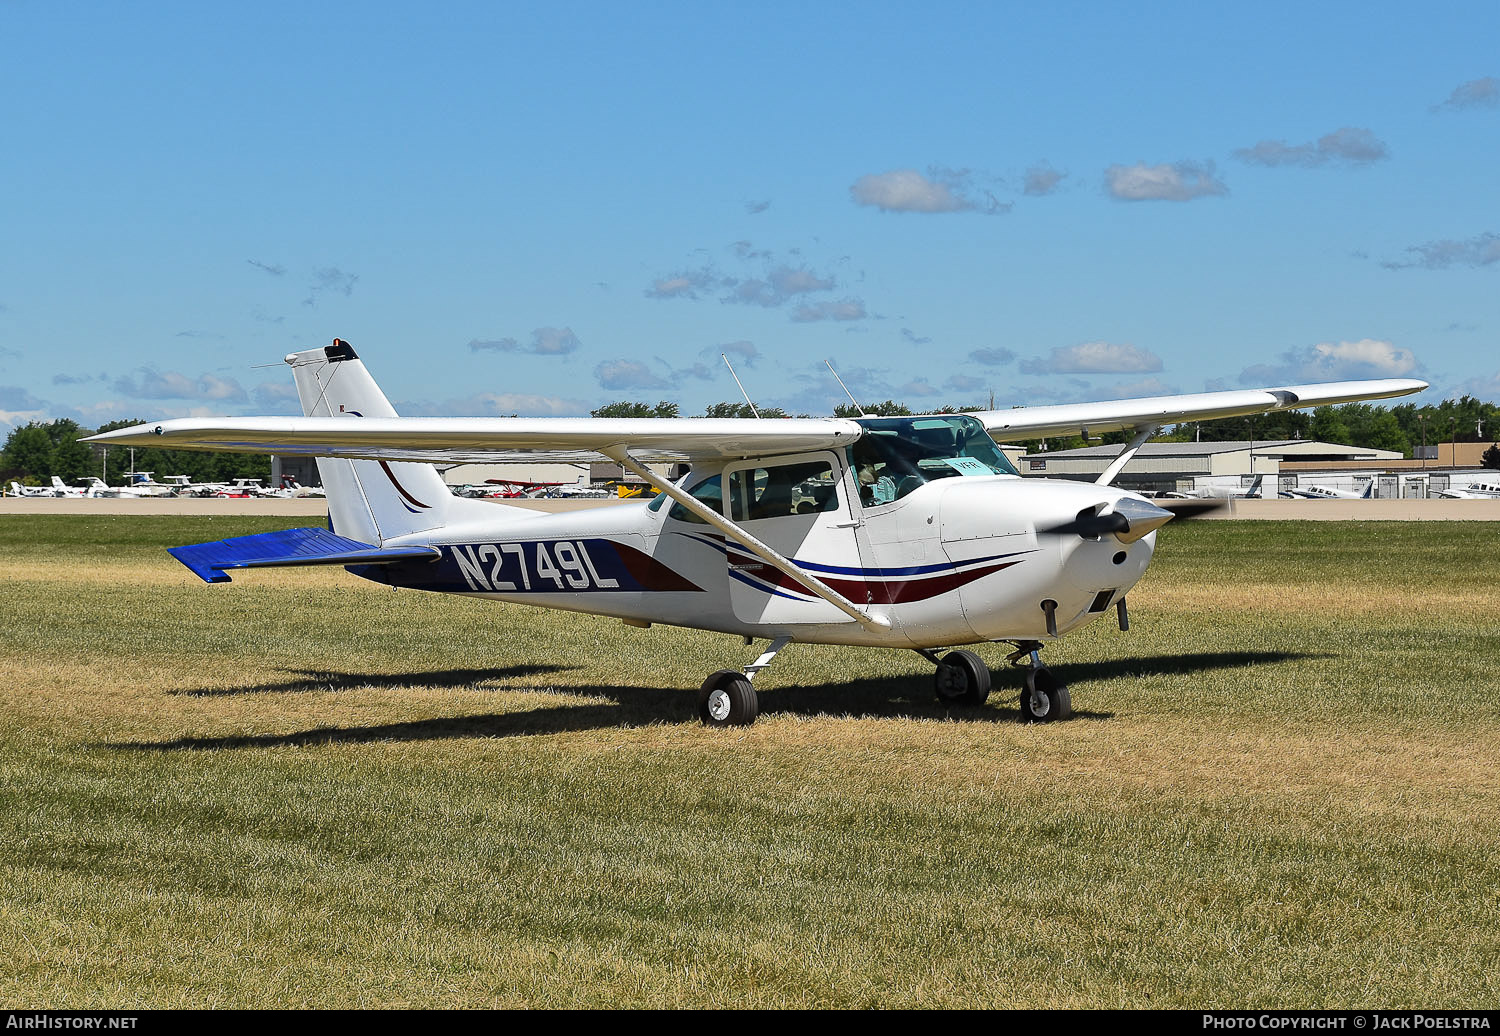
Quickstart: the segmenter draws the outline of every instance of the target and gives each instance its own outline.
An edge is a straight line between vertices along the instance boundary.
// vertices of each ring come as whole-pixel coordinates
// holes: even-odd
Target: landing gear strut
[[[1026,670],[1020,701],[1020,717],[1022,723],[1049,722],[1068,719],[1072,714],[1071,701],[1068,688],[1041,662],[1039,652],[1042,644],[1034,641],[1015,642],[1017,650],[1008,656],[1009,664]]]
[[[743,673],[735,670],[721,670],[711,674],[702,686],[700,693],[700,718],[705,725],[715,727],[744,726],[754,722],[759,712],[758,695],[751,682],[759,671],[769,666],[774,657],[790,642],[791,637],[778,637],[756,660],[745,667]]]

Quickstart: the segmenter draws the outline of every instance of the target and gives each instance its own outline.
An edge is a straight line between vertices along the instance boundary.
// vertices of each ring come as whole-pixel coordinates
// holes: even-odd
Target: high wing
[[[768,419],[366,418],[353,415],[335,417],[278,417],[175,419],[106,432],[84,441],[176,449],[439,463],[490,463],[507,460],[585,460],[626,450],[639,462],[721,460],[846,447],[858,440],[863,430],[856,420],[833,418]],[[996,441],[1011,442],[1062,435],[1131,429],[1141,432],[1171,424],[1398,396],[1424,390],[1428,383],[1412,379],[1389,379],[1029,407],[973,413]]]
[[[584,419],[552,418],[362,418],[350,417],[288,417],[176,419],[103,433],[87,441],[176,449],[439,463],[490,463],[506,460],[584,460],[601,457],[617,446],[626,448],[639,459],[652,462],[733,459],[845,447],[858,439],[862,430],[855,421],[835,418],[758,420],[748,419],[608,418]]]
[[[1416,379],[1386,379],[1140,398],[1101,402],[1036,406],[973,413],[997,442],[1014,442],[1049,437],[1165,426],[1185,422],[1235,417],[1279,410],[1305,408],[1405,395],[1427,389],[1427,383]]]

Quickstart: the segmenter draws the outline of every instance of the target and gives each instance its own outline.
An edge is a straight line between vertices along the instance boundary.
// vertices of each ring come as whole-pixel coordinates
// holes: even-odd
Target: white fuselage
[[[862,503],[854,476],[837,453],[820,454],[837,473],[837,493],[828,509],[759,519],[742,515],[742,528],[803,567],[890,627],[873,630],[858,623],[705,524],[670,514],[673,508],[644,502],[548,515],[509,508],[492,519],[474,519],[388,541],[386,545],[429,544],[442,550],[440,561],[354,569],[363,576],[390,584],[757,637],[787,636],[802,642],[907,647],[935,647],[995,640],[1049,640],[1044,601],[1054,601],[1058,636],[1113,606],[1142,576],[1154,551],[1154,533],[1127,544],[1108,534],[1092,540],[1075,534],[1037,533],[1135,494],[1085,483],[999,476],[939,478],[890,503]],[[726,476],[761,462],[749,461],[695,474],[699,486],[713,473]]]

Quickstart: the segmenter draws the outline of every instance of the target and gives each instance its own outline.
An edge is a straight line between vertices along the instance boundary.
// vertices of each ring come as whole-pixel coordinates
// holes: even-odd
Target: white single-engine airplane
[[[1365,480],[1365,488],[1361,491],[1345,490],[1331,486],[1319,484],[1309,484],[1285,491],[1282,495],[1289,498],[1315,500],[1353,500],[1374,498],[1375,480],[1372,476]]]
[[[955,646],[992,641],[1013,644],[1012,664],[1026,667],[1022,721],[1060,720],[1072,711],[1068,689],[1040,663],[1040,647],[1112,608],[1128,629],[1125,598],[1152,559],[1156,530],[1174,514],[1110,483],[1160,425],[1403,395],[1427,387],[1417,380],[1366,381],[916,417],[837,419],[644,419],[400,418],[347,342],[287,356],[306,416],[169,420],[103,433],[89,441],[168,448],[315,456],[327,494],[330,528],[300,528],[173,548],[173,556],[207,582],[227,582],[231,568],[340,564],[358,576],[391,585],[611,616],[638,627],[661,623],[770,640],[769,647],[741,671],[715,671],[701,687],[700,718],[713,727],[752,723],[760,707],[751,681],[791,641],[914,649],[936,666],[936,695],[954,705],[982,705],[991,691],[991,673],[978,655]],[[433,465],[516,459],[587,460],[592,454],[614,460],[661,492],[653,501],[553,514],[453,496]],[[1096,483],[1022,478],[994,443],[1075,434],[1127,429],[1135,435]],[[657,461],[687,462],[687,475],[671,483],[646,466]]]

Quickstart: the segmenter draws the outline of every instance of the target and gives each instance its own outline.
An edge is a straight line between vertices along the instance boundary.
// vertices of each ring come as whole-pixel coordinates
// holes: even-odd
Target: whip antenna
[[[730,372],[756,419],[760,418],[758,411],[745,390],[730,362],[727,358],[727,354],[721,352],[721,358]]]
[[[853,396],[829,360],[825,359],[825,363],[830,371],[833,375],[840,386],[846,394],[861,417],[865,417],[869,416],[864,409]]]

